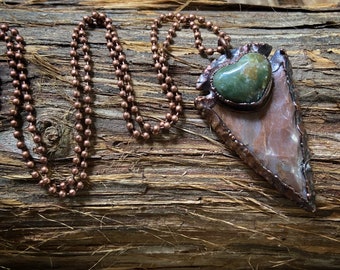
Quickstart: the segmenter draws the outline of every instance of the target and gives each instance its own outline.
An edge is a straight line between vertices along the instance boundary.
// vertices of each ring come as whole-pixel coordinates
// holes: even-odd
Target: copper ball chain
[[[25,43],[23,38],[16,29],[10,27],[5,23],[0,26],[0,40],[5,41],[7,49],[7,56],[9,59],[10,76],[12,77],[12,84],[14,88],[12,99],[13,108],[9,112],[12,118],[10,123],[14,130],[13,134],[17,141],[17,147],[22,151],[22,155],[25,161],[27,166],[31,171],[32,178],[37,179],[40,185],[48,188],[48,191],[53,194],[58,193],[61,198],[67,195],[74,196],[78,190],[82,189],[84,185],[83,180],[87,177],[84,171],[79,172],[78,163],[72,170],[73,176],[61,181],[53,181],[50,177],[51,173],[48,167],[48,163],[47,150],[41,135],[38,130],[36,124],[36,112],[34,106],[32,94],[27,78],[26,62],[24,57],[25,49]],[[38,161],[35,161],[30,151],[25,142],[23,128],[24,120],[21,115],[22,111],[26,113],[26,120],[28,124],[27,129],[33,136],[33,140],[36,145],[35,152],[40,156]]]
[[[12,100],[14,106],[10,111],[11,119],[11,125],[14,129],[14,136],[17,140],[17,146],[21,151],[27,166],[31,171],[32,177],[39,180],[40,185],[47,188],[50,193],[57,194],[61,197],[73,196],[84,187],[84,183],[88,177],[86,171],[91,143],[91,137],[93,92],[92,88],[90,47],[86,33],[87,27],[100,27],[106,29],[105,38],[117,79],[119,94],[122,99],[121,105],[127,128],[134,138],[148,140],[152,135],[156,135],[164,130],[168,130],[177,122],[182,111],[182,96],[170,75],[168,63],[169,56],[168,51],[177,32],[183,27],[190,28],[194,34],[194,43],[200,54],[204,56],[212,55],[216,52],[225,54],[230,48],[230,37],[211,22],[202,17],[198,17],[194,14],[186,15],[170,13],[161,15],[152,22],[150,36],[152,56],[160,85],[168,100],[170,110],[158,124],[154,125],[144,120],[137,104],[127,61],[115,27],[111,19],[103,13],[93,12],[91,16],[85,16],[73,30],[70,53],[73,81],[72,79],[76,123],[74,127],[76,131],[75,137],[76,145],[74,149],[75,154],[73,161],[72,176],[61,180],[52,180],[48,165],[47,149],[36,126],[36,115],[31,90],[27,80],[26,62],[24,58],[25,48],[25,42],[16,29],[10,28],[5,24],[0,25],[0,39],[6,42],[8,61],[14,89]],[[23,131],[23,121],[20,116],[22,111],[26,112],[27,130],[32,133],[36,146],[35,150],[40,157],[36,163],[25,142]],[[218,36],[218,45],[216,49],[206,47],[202,45],[202,39],[200,27],[206,28]],[[159,28],[165,23],[172,23],[162,45],[158,44],[158,36]],[[79,70],[79,56],[77,50],[80,45],[83,52],[84,65],[83,70],[83,78],[81,78]]]

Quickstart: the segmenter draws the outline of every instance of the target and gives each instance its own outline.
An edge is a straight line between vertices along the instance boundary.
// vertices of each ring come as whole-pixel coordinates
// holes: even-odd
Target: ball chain
[[[169,73],[169,48],[173,42],[177,32],[183,27],[189,28],[194,32],[195,46],[201,55],[208,56],[216,53],[227,53],[230,48],[230,37],[211,22],[202,17],[198,17],[194,14],[186,15],[170,13],[161,15],[152,22],[150,37],[152,55],[159,83],[169,102],[169,110],[166,114],[164,119],[154,126],[143,118],[137,105],[128,63],[115,27],[112,20],[103,13],[94,12],[89,16],[85,16],[73,30],[70,55],[71,59],[71,69],[75,114],[75,141],[72,176],[61,180],[53,180],[47,165],[48,163],[47,150],[41,135],[36,126],[36,115],[31,90],[27,80],[26,62],[24,58],[25,48],[25,42],[16,29],[11,28],[6,24],[0,25],[0,39],[6,42],[8,62],[14,90],[12,100],[13,107],[10,111],[11,119],[11,126],[15,129],[13,134],[17,141],[17,147],[22,150],[22,155],[34,179],[38,179],[41,186],[46,187],[50,193],[57,194],[61,197],[73,196],[84,187],[84,182],[88,177],[86,171],[91,144],[93,104],[93,94],[91,72],[91,63],[90,48],[86,32],[87,27],[100,27],[106,29],[105,38],[117,79],[117,85],[119,89],[119,94],[122,99],[121,105],[127,128],[134,138],[147,140],[152,136],[169,129],[177,122],[182,111],[182,96]],[[27,130],[31,132],[36,146],[35,150],[40,157],[36,163],[25,142],[23,130],[23,120],[20,112],[26,112]],[[206,47],[202,45],[202,39],[200,27],[206,28],[218,36],[218,45],[216,49]],[[164,42],[160,45],[158,41],[159,28],[165,23],[173,23],[168,31]],[[81,44],[82,54],[84,62],[83,72],[80,71],[78,48]]]
[[[50,193],[58,193],[61,198],[67,195],[75,195],[77,191],[83,188],[83,182],[78,180],[84,178],[82,174],[78,175],[75,170],[72,171],[73,177],[60,181],[53,181],[50,177],[51,173],[47,165],[48,163],[47,150],[41,135],[38,130],[36,124],[36,113],[33,102],[32,94],[27,78],[26,62],[24,57],[25,51],[25,43],[23,38],[16,29],[10,27],[5,23],[0,26],[0,40],[5,41],[7,50],[8,63],[10,70],[10,75],[12,79],[12,84],[14,88],[13,95],[11,99],[13,107],[9,112],[12,118],[10,123],[14,130],[13,134],[17,141],[17,147],[22,151],[22,155],[25,161],[27,166],[31,171],[32,178],[37,179],[40,185],[47,188]],[[30,151],[25,142],[23,129],[24,129],[23,123],[24,121],[21,116],[22,111],[26,113],[26,120],[28,124],[27,129],[33,136],[33,140],[36,145],[35,152],[40,156],[38,161],[35,161]]]

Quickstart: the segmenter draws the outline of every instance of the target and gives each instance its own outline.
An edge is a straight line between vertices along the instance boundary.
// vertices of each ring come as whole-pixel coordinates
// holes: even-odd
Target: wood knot
[[[68,113],[65,117],[65,111],[53,110],[43,114],[39,118],[37,122],[37,128],[42,138],[43,143],[47,150],[47,154],[49,157],[54,159],[59,158],[63,158],[70,154],[71,145],[73,136],[72,135],[72,128],[69,123],[68,119],[70,118]]]

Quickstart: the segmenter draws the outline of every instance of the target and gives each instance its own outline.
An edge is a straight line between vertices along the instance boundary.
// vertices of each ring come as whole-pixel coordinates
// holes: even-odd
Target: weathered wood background
[[[94,63],[95,101],[95,141],[90,162],[90,187],[76,198],[62,200],[50,196],[31,179],[16,148],[9,122],[9,101],[12,90],[5,55],[5,44],[1,42],[0,53],[1,106],[0,117],[0,269],[152,269],[340,269],[340,168],[339,64],[340,54],[339,6],[337,1],[282,1],[250,1],[255,5],[246,5],[249,1],[151,1],[52,1],[0,1],[0,22],[5,22],[17,27],[26,40],[29,75],[40,120],[50,120],[62,136],[50,150],[55,159],[52,163],[54,172],[65,175],[69,172],[72,140],[72,88],[70,84],[69,45],[73,28],[80,19],[95,9],[106,12],[116,23],[130,64],[137,96],[144,115],[155,118],[164,116],[166,102],[155,79],[149,45],[149,27],[153,19],[163,12],[180,10],[204,15],[229,33],[235,47],[248,42],[265,42],[288,51],[294,70],[294,78],[300,93],[303,115],[311,149],[317,199],[317,212],[313,214],[300,209],[273,189],[267,182],[259,177],[223,146],[195,110],[193,100],[199,94],[195,88],[196,79],[209,60],[199,57],[193,46],[192,33],[187,29],[179,33],[174,45],[171,72],[184,96],[185,110],[181,122],[166,136],[158,137],[147,143],[142,144],[129,137],[122,119],[117,87],[105,46],[104,31],[99,29],[89,33]],[[206,31],[202,31],[205,45],[216,46],[216,38]],[[163,38],[168,26],[162,28]]]

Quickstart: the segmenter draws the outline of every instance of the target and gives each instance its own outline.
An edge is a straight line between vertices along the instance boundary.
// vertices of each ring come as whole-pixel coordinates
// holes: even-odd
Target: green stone
[[[271,79],[271,72],[272,72],[270,63],[266,57],[258,53],[248,53],[241,57],[238,62],[221,68],[213,75],[213,86],[220,95],[227,100],[237,103],[250,103],[259,101],[263,95]]]

